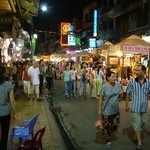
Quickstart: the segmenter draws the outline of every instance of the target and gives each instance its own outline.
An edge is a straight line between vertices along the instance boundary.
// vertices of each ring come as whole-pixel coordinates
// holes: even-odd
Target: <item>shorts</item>
[[[31,94],[35,94],[33,93],[39,94],[39,85],[30,85],[29,83],[29,87],[28,87],[30,95]]]
[[[28,89],[30,82],[31,81],[28,81],[24,80],[23,83],[24,93],[25,93],[29,94],[29,90]]]
[[[144,129],[145,125],[145,123],[148,117],[148,113],[144,112],[137,112],[139,113],[132,112],[131,115],[132,125],[135,131],[142,131]]]

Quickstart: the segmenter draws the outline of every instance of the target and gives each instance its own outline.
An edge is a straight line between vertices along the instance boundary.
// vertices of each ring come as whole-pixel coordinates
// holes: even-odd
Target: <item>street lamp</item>
[[[41,7],[42,11],[45,11],[43,12],[47,11],[47,7],[48,6],[44,5]]]

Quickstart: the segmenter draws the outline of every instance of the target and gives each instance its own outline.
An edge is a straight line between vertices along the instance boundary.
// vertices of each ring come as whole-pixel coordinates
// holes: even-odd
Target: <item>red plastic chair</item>
[[[44,127],[38,131],[36,133],[33,139],[29,140],[25,140],[23,143],[23,144],[20,145],[17,150],[41,150],[39,149],[43,150],[42,142],[42,138],[45,132],[45,130],[46,126]]]

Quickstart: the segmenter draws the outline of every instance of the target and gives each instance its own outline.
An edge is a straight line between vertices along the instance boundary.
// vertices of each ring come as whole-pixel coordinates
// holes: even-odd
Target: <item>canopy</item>
[[[109,47],[113,45],[111,42],[108,41],[105,43],[100,47],[97,49],[105,50],[109,50]]]
[[[105,43],[100,47],[98,47],[97,52],[103,54],[103,55],[107,55],[110,49],[110,48],[113,44],[109,41],[108,41]]]
[[[148,54],[150,49],[150,43],[148,42],[147,42],[138,36],[136,35],[132,35],[128,37],[119,43],[116,44],[110,47],[110,52],[115,52],[121,50],[122,50],[127,53],[139,53]]]
[[[132,35],[128,37],[127,38],[120,42],[120,45],[126,44],[137,45],[143,45],[150,46],[150,43],[148,42],[147,42],[138,36],[136,35]]]
[[[73,56],[77,56],[78,57],[83,55],[86,56],[91,56],[92,54],[87,51],[83,51],[79,52],[76,52],[70,55]]]
[[[52,54],[51,53],[50,58],[63,58],[61,59],[66,58],[70,58],[70,56],[65,54]]]

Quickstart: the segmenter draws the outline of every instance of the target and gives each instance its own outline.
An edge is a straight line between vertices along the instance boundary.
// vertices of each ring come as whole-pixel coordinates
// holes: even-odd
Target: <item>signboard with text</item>
[[[61,46],[69,46],[68,41],[68,29],[71,24],[72,23],[62,22],[61,25],[61,35],[60,42]]]
[[[92,48],[96,48],[96,38],[89,38],[89,47]]]
[[[149,54],[150,52],[149,53],[150,49],[150,46],[140,45],[132,45],[124,44],[122,48],[123,48],[123,52],[128,53],[132,53],[145,54]]]

